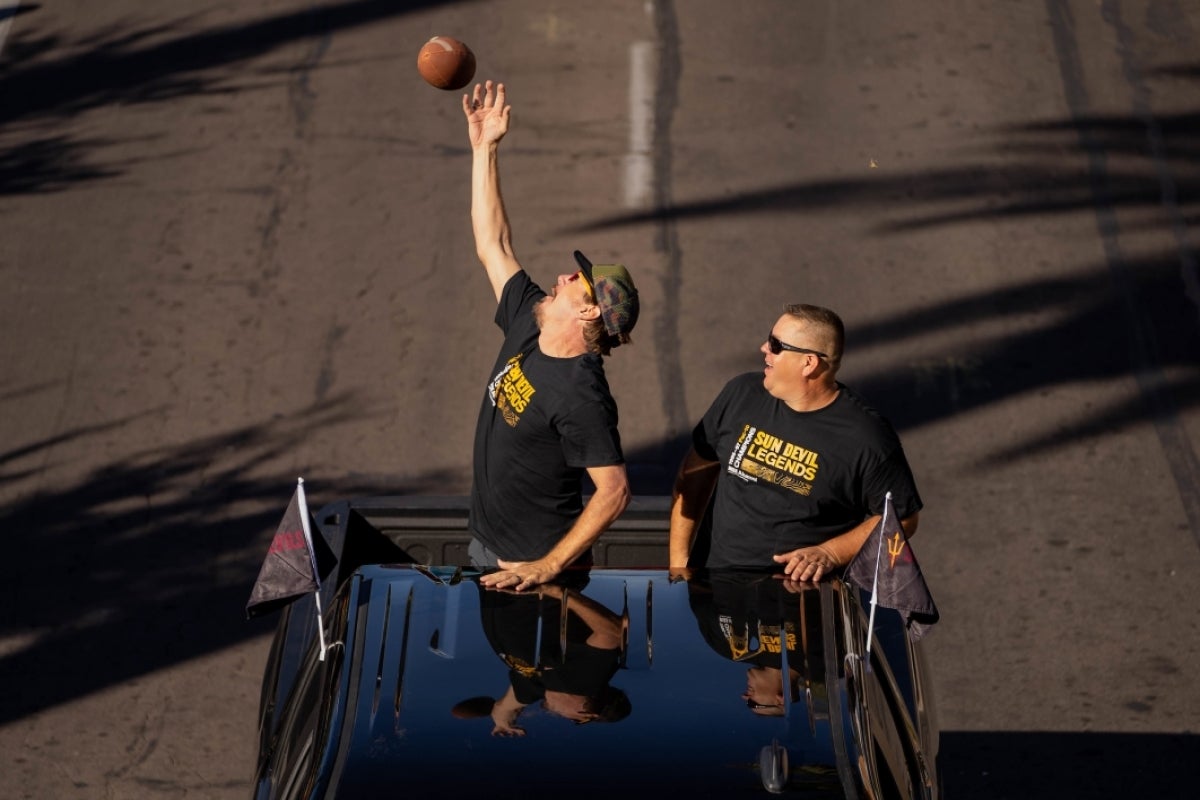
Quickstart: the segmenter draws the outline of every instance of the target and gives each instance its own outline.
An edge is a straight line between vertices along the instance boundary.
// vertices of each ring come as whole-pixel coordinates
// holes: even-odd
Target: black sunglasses
[[[828,355],[822,352],[811,349],[798,347],[785,343],[770,333],[767,338],[768,349],[773,354],[777,355],[784,351],[812,354],[822,358],[829,359]]]

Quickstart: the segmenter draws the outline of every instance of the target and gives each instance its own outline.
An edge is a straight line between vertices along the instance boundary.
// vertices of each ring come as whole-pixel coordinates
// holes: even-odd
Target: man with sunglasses
[[[477,256],[484,267],[498,303],[495,320],[505,337],[482,402],[475,435],[473,478],[469,524],[473,537],[468,551],[474,566],[501,568],[480,578],[485,586],[521,591],[549,581],[571,564],[591,564],[591,545],[626,508],[630,493],[617,426],[617,410],[604,373],[602,357],[629,340],[639,313],[638,295],[628,271],[621,265],[594,265],[576,250],[577,271],[559,276],[548,294],[531,281],[514,254],[509,223],[499,188],[498,146],[508,129],[511,111],[503,85],[487,81],[462,98],[473,156],[471,217]],[[582,480],[585,472],[596,488],[585,507],[582,501]]]
[[[766,361],[763,372],[748,373],[730,380],[693,431],[693,446],[683,461],[676,480],[669,537],[670,565],[676,572],[699,566],[714,568],[759,568],[782,564],[787,575],[796,581],[815,581],[850,562],[881,517],[887,493],[891,491],[895,509],[908,536],[915,532],[922,503],[898,437],[889,423],[836,378],[844,343],[844,324],[834,312],[819,306],[789,304],[760,347]]]

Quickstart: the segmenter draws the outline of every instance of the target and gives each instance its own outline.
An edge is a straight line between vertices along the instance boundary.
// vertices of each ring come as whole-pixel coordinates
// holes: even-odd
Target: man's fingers
[[[824,574],[825,566],[819,562],[815,561],[804,560],[799,557],[795,557],[790,559],[784,571],[791,578],[798,581],[817,581]]]
[[[481,583],[488,587],[501,589],[508,588],[521,591],[530,585],[530,579],[526,578],[515,572],[505,571],[486,574],[480,578]]]
[[[773,560],[784,565],[784,574],[797,581],[817,581],[828,571],[828,567],[824,562],[819,553],[814,550],[806,552],[802,549],[787,553],[774,555]]]

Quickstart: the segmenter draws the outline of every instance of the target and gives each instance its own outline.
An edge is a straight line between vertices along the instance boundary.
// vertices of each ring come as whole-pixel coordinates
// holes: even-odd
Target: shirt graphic
[[[732,660],[741,661],[765,653],[779,654],[783,649],[785,635],[787,648],[793,651],[797,650],[797,638],[794,626],[790,621],[783,626],[757,623],[757,637],[750,633],[748,624],[744,623],[740,631],[729,614],[720,614],[719,619],[719,626],[727,641]]]
[[[746,423],[730,455],[727,472],[747,482],[766,481],[807,497],[811,492],[819,470],[819,454],[813,451],[770,434]]]
[[[520,415],[524,412],[536,390],[524,373],[521,366],[523,354],[519,354],[509,359],[501,370],[488,385],[488,394],[493,406],[498,407],[506,423],[511,427],[515,427],[520,420]]]

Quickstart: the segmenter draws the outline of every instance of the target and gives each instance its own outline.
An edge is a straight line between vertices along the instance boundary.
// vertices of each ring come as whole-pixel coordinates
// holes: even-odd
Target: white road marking
[[[630,47],[630,130],[629,149],[625,159],[624,182],[624,203],[627,208],[643,208],[649,205],[654,195],[654,164],[655,120],[654,97],[658,64],[658,53],[655,43],[646,41],[634,42]]]

